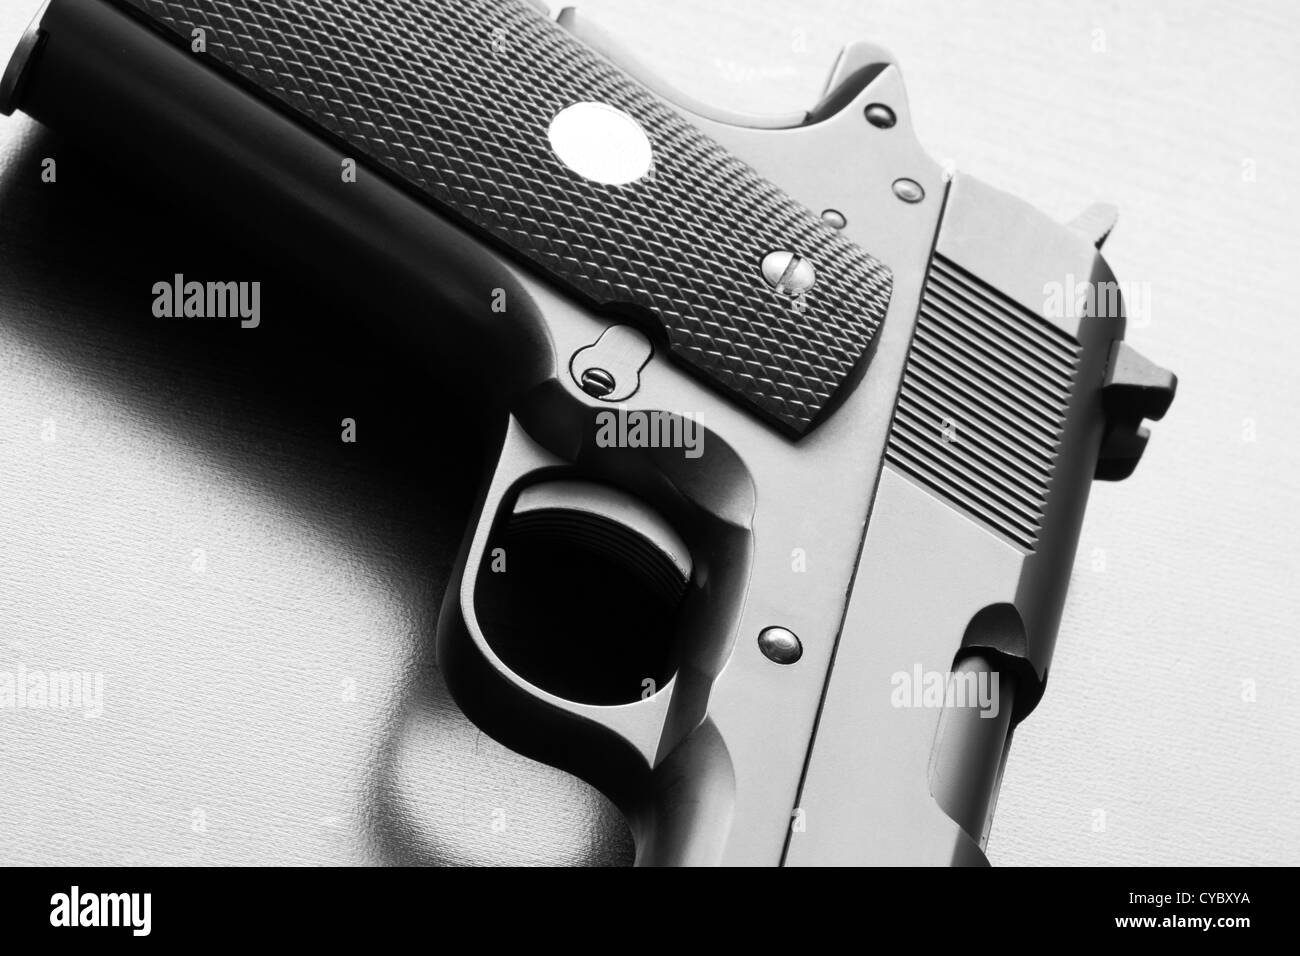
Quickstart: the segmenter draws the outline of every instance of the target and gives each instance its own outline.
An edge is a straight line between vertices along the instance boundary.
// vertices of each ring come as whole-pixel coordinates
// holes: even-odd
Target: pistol
[[[481,729],[512,749],[580,776],[608,795],[629,820],[639,865],[980,865],[1013,731],[1042,698],[1091,482],[1129,476],[1174,395],[1176,378],[1126,345],[1123,290],[1100,253],[1115,212],[1098,204],[1067,225],[972,177],[940,168],[915,139],[898,64],[878,45],[857,42],[843,49],[816,107],[787,115],[751,116],[721,110],[675,91],[578,11],[514,0],[50,0],[22,40],[0,83],[0,107],[91,139],[195,189],[340,277],[363,273],[401,307],[394,341],[426,342],[483,421],[493,457],[432,639],[454,699]]]

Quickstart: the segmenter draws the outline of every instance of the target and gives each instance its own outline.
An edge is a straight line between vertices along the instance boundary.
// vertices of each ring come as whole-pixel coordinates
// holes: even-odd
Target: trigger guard
[[[600,741],[600,761],[623,768],[623,774],[647,773],[653,764],[676,685],[675,676],[648,698],[631,703],[608,706],[577,702],[553,694],[521,678],[494,652],[480,622],[475,597],[478,576],[484,564],[497,516],[510,513],[511,503],[523,484],[554,475],[568,464],[537,444],[513,416],[509,418],[496,467],[471,527],[470,538],[450,581],[455,598],[444,601],[437,629],[437,656],[454,698],[472,720],[508,747],[571,770],[609,792],[609,782],[598,782],[598,768],[573,766],[567,758],[571,754],[555,751],[556,741],[578,736]],[[515,720],[526,713],[528,720]]]

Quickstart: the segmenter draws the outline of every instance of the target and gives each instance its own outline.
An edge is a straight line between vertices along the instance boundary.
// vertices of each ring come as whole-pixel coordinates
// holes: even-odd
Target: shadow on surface
[[[364,816],[381,860],[403,864],[552,861],[594,864],[627,862],[631,840],[618,814],[594,793],[567,810],[550,784],[558,773],[511,754],[478,734],[452,703],[433,657],[433,624],[484,470],[482,438],[468,401],[439,383],[436,356],[394,346],[384,335],[384,317],[355,292],[367,288],[364,277],[349,276],[346,285],[318,272],[268,235],[250,234],[225,219],[219,187],[206,196],[183,194],[102,162],[83,147],[33,126],[4,161],[0,184],[0,335],[12,347],[36,350],[49,364],[91,390],[100,392],[249,493],[273,496],[275,506],[312,525],[340,548],[363,554],[409,610],[419,649],[403,688],[389,689],[396,699],[388,738],[378,744]],[[179,273],[192,279],[261,282],[261,326],[244,330],[236,319],[160,319],[152,316],[152,285]],[[547,846],[529,849],[519,826],[510,840],[494,842],[477,817],[467,826],[464,804],[490,805],[504,793],[525,819],[543,821],[577,813],[570,826],[550,827]],[[437,741],[473,741],[469,765],[449,766]],[[57,156],[57,184],[40,183],[40,163],[45,156]],[[357,443],[339,440],[344,417],[357,421]]]

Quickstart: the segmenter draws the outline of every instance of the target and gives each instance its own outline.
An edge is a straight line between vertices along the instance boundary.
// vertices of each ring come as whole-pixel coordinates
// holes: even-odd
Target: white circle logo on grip
[[[569,169],[589,180],[609,185],[626,185],[642,178],[650,172],[653,164],[653,152],[649,138],[636,119],[625,111],[604,103],[582,102],[567,107],[555,115],[548,128],[548,138],[553,152]]]

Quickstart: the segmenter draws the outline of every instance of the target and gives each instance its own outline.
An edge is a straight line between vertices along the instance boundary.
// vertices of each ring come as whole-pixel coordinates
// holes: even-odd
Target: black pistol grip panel
[[[195,28],[204,30],[205,57],[305,125],[337,142],[346,153],[395,179],[429,204],[525,258],[572,293],[594,305],[650,318],[677,358],[788,434],[807,433],[866,357],[890,300],[891,271],[684,120],[663,102],[521,0],[114,0],[190,51]],[[558,111],[580,102],[608,103],[632,115],[648,135],[654,152],[653,174],[626,185],[603,185],[574,174],[551,150],[547,129]],[[764,255],[785,249],[811,260],[818,274],[814,287],[798,299],[769,287],[759,268]]]

